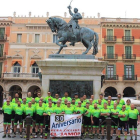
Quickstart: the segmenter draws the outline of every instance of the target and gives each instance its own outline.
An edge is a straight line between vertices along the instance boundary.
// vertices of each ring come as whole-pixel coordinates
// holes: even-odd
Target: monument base
[[[40,68],[42,72],[42,93],[45,98],[47,96],[47,92],[50,91],[54,94],[59,93],[61,98],[63,95],[64,97],[64,92],[67,91],[69,92],[71,97],[74,97],[74,93],[77,92],[78,92],[79,96],[80,97],[84,95],[85,93],[89,98],[91,94],[94,94],[96,100],[97,98],[98,100],[101,89],[101,80],[102,70],[106,67],[107,63],[108,62],[103,61],[99,61],[94,59],[60,59],[52,58],[54,59],[49,58],[48,59],[40,61],[37,61],[37,63]]]

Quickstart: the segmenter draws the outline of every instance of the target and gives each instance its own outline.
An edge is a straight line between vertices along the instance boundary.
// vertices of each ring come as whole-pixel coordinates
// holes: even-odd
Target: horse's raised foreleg
[[[81,54],[87,54],[91,48],[92,46],[91,42],[87,40],[83,39],[82,41],[85,47],[87,48],[86,51]]]
[[[64,37],[62,37],[58,40],[57,40],[56,44],[61,47],[59,49],[59,51],[55,54],[59,54],[63,48],[63,47],[67,47],[66,43],[65,45],[66,42]],[[62,42],[60,45],[59,42]]]

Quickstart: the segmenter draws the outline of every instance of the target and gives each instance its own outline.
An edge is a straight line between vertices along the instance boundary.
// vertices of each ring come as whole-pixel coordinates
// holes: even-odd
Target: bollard
[[[110,140],[111,138],[111,134],[110,136],[111,130],[111,123],[112,119],[109,117],[106,118],[107,131],[107,140]]]
[[[26,140],[30,140],[30,128],[32,120],[32,117],[30,115],[26,117],[26,126],[27,124],[26,133],[27,133],[26,136],[27,134]]]

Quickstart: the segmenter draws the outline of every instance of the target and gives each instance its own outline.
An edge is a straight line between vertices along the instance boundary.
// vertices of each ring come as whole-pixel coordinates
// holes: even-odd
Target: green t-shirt
[[[13,111],[15,108],[15,107],[19,106],[16,104],[18,103],[12,103]]]
[[[77,105],[80,100],[78,97],[76,100],[75,98],[75,104]]]
[[[32,101],[32,97],[26,97],[26,103],[28,103]]]
[[[102,99],[101,102],[102,105],[105,105],[103,104],[108,102],[104,99]]]
[[[92,104],[94,105],[95,103],[98,104],[98,100],[93,100]]]
[[[90,108],[85,108],[85,114],[87,112],[89,113],[85,115],[84,113],[84,115],[87,117],[91,117],[91,112]]]
[[[133,110],[129,109],[128,112],[128,117],[132,119],[138,119],[139,111],[136,109]]]
[[[15,114],[19,115],[23,115],[24,111],[24,109],[21,105],[20,107],[18,106],[14,108]]]
[[[80,114],[84,114],[85,112],[85,108],[83,107],[76,107],[74,111],[74,112],[78,113],[76,112],[80,112]]]
[[[123,105],[119,104],[117,105],[117,109],[122,110],[122,106]]]
[[[94,109],[94,105],[89,105],[90,110],[93,110]]]
[[[48,100],[50,97],[53,102],[53,97],[51,96],[47,96],[47,98],[46,96],[44,100],[47,104],[48,102]]]
[[[127,121],[128,119],[128,111],[124,110],[126,111],[121,110],[120,112],[119,110],[119,115],[125,115],[125,117],[124,118],[120,117],[120,120],[123,121]]]
[[[126,107],[127,112],[130,108],[131,109],[130,105],[125,105]]]
[[[15,100],[15,98],[13,98],[12,101],[12,103],[16,103]],[[20,98],[19,99],[19,100],[22,104],[22,99]]]
[[[21,106],[24,110],[28,105],[29,104],[23,104],[22,102]]]
[[[101,104],[100,106],[98,103],[97,108],[102,109],[103,109],[103,105]]]
[[[42,97],[36,97],[35,100],[36,103],[38,103],[41,98]]]
[[[26,107],[24,111],[26,115],[30,114],[30,116],[34,116],[33,115],[35,111],[36,110],[32,107]]]
[[[120,110],[118,109],[111,109],[111,113],[119,113]],[[111,115],[111,117],[116,118],[118,118],[118,115]]]
[[[100,116],[101,110],[99,109],[95,109],[91,110],[91,115],[94,117],[99,118]]]
[[[67,99],[70,103],[72,99],[69,97],[62,97],[62,102],[64,103],[65,98],[66,99]]]
[[[57,107],[54,107],[54,113],[59,114],[61,114],[63,112],[63,108],[61,106],[59,107],[55,106]]]
[[[74,108],[72,107],[65,107],[63,111],[66,113],[64,114],[73,114],[74,110]]]
[[[53,102],[56,103],[58,103],[56,102],[60,99],[53,98]]]
[[[54,108],[53,107],[49,107],[49,106],[45,108],[44,113],[47,113],[45,114],[52,115],[50,114],[54,113]]]
[[[43,106],[39,107],[41,106],[36,106],[35,112],[37,112],[35,113],[41,116],[43,116],[44,111],[44,107]]]
[[[105,108],[101,109],[101,113],[109,113],[110,114],[111,113],[110,109],[103,109]],[[106,114],[104,117],[108,117]]]
[[[124,104],[125,106],[125,102],[122,98],[119,103],[119,104],[123,106]],[[117,99],[115,102],[117,103]]]
[[[107,105],[107,108],[111,110],[112,108],[113,110],[113,106],[111,105]]]
[[[13,110],[13,106],[11,105],[7,105],[7,104],[3,106],[2,109],[4,112],[5,113],[11,115]]]

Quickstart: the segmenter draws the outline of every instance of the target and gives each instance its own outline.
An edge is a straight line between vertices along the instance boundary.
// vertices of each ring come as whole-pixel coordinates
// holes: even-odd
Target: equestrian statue
[[[74,8],[74,13],[71,11],[72,7],[70,6],[68,6],[69,12],[72,17],[68,24],[63,19],[55,17],[51,17],[46,21],[49,26],[51,29],[51,31],[57,33],[58,38],[59,38],[56,42],[57,45],[61,47],[60,48],[56,54],[59,54],[64,47],[67,47],[66,42],[71,42],[70,45],[75,46],[75,43],[78,42],[82,42],[83,44],[86,48],[86,51],[82,53],[85,54],[87,54],[92,47],[93,45],[93,53],[91,54],[96,55],[98,52],[98,44],[99,38],[97,33],[90,29],[85,27],[80,27],[78,23],[78,20],[82,19],[82,17],[80,13],[78,13],[78,9],[76,8]]]

